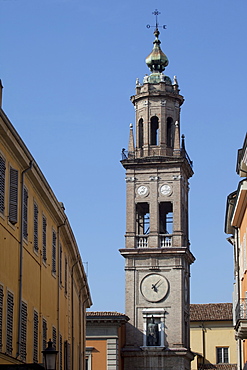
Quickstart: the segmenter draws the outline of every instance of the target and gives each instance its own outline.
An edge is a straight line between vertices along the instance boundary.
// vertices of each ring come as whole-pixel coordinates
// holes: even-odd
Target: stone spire
[[[133,127],[133,124],[130,124],[130,132],[129,137],[128,152],[129,154],[133,154],[135,150],[134,143]]]

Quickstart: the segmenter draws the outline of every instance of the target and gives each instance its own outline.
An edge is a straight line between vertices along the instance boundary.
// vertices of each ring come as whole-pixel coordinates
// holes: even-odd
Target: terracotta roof
[[[209,364],[203,364],[205,365],[199,364],[198,367],[199,370],[216,370],[214,369],[223,370],[237,370],[237,364],[215,364],[217,365]]]
[[[87,311],[86,314],[88,316],[125,316],[125,314],[119,313],[120,312],[108,311]]]
[[[127,321],[129,320],[128,316],[122,313],[111,311],[94,311],[90,312],[86,312],[86,315],[87,319],[96,319],[113,320],[122,320]]]
[[[220,321],[228,320],[232,321],[233,317],[232,312],[232,303],[211,303],[207,304],[191,304],[190,307],[190,321]]]

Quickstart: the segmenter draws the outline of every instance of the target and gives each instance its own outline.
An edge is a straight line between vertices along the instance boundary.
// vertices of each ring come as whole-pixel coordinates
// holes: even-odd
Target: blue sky
[[[120,163],[121,149],[128,144],[129,123],[134,123],[134,110],[128,98],[135,93],[135,81],[137,77],[141,80],[148,71],[144,58],[151,52],[154,37],[151,29],[147,29],[146,24],[156,23],[152,12],[157,8],[161,13],[158,23],[168,25],[161,33],[162,48],[170,62],[165,72],[169,76],[177,75],[181,93],[185,98],[181,115],[181,131],[186,135],[186,148],[194,164],[194,175],[190,182],[190,231],[191,249],[197,259],[191,269],[191,303],[227,302],[231,301],[233,279],[233,251],[224,234],[225,203],[227,195],[236,189],[239,180],[235,172],[236,152],[242,145],[246,131],[246,103],[247,69],[246,24],[247,0],[171,0],[151,2],[146,0],[105,1],[61,0],[0,0],[0,77],[4,85],[3,108],[35,158],[59,200],[64,203],[84,261],[88,263],[89,282],[94,303],[91,310],[115,310],[124,312],[124,260],[117,250],[124,247],[125,219],[125,175]]]

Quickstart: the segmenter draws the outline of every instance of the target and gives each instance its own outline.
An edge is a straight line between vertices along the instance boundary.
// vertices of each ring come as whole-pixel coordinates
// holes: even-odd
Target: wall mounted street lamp
[[[45,369],[48,370],[56,370],[56,359],[58,351],[57,352],[53,346],[53,343],[50,338],[48,345],[46,349],[42,351],[44,357]]]

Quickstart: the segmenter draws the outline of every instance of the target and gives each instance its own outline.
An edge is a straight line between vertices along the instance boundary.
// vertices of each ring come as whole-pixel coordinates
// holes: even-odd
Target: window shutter
[[[3,324],[2,326],[3,322],[3,298],[4,296],[3,291],[3,287],[4,286],[0,285],[0,351],[2,351],[2,330]]]
[[[24,186],[23,193],[23,226],[23,236],[26,240],[28,236],[28,192],[26,188]]]
[[[69,293],[68,292],[68,278],[67,280],[68,276],[67,277],[68,273],[68,261],[66,257],[65,259],[65,284],[64,282],[65,286],[65,294]]]
[[[9,197],[9,220],[12,224],[16,224],[17,223],[18,207],[18,172],[17,170],[10,167],[10,178]]]
[[[34,245],[34,250],[37,251],[38,251],[38,207],[36,203],[34,203],[34,220],[33,218],[34,224],[34,243],[33,241]]]
[[[46,252],[46,227],[47,225],[45,216],[43,216],[42,223],[42,239],[43,245],[42,252],[43,260],[45,263],[47,259]]]
[[[60,243],[59,248],[59,279],[60,279],[59,281],[62,286],[62,246]]]
[[[33,361],[34,363],[38,363],[38,315],[37,311],[34,310],[33,325]]]
[[[26,361],[26,351],[27,333],[27,304],[23,302],[21,304],[21,334],[20,353],[20,357],[22,361]]]
[[[13,319],[14,301],[14,297],[12,293],[8,291],[7,294],[7,322],[6,341],[6,353],[10,355],[12,355],[12,349],[13,331]]]
[[[53,229],[52,236],[52,272],[55,273],[56,273],[56,233]]]
[[[63,358],[62,343],[63,345],[62,340],[62,336],[60,333],[59,338],[59,354],[60,366],[60,370],[63,370]]]
[[[45,350],[47,346],[47,323],[45,319],[43,319],[42,326],[42,330],[43,346],[43,350]]]
[[[4,209],[5,209],[4,205],[5,201],[5,169],[6,169],[5,165],[5,161],[0,155],[0,212],[3,213],[4,213]]]
[[[56,349],[57,343],[57,338],[56,329],[53,325],[52,330],[52,340],[54,348]]]

